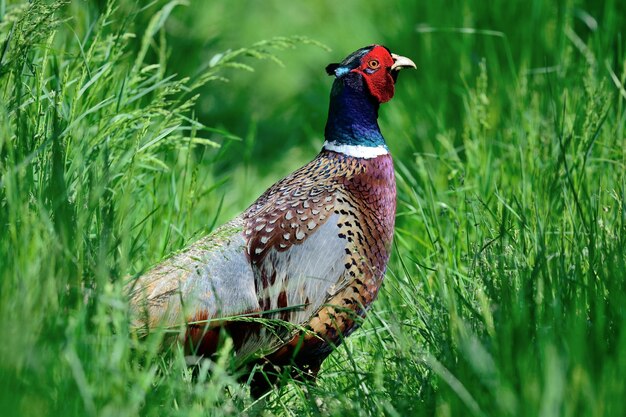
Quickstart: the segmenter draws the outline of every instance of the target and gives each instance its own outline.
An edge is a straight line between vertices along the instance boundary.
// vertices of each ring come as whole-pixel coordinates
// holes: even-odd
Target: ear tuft
[[[340,67],[340,64],[338,63],[332,63],[328,65],[327,65],[325,69],[328,75],[334,76],[336,75],[335,70]]]

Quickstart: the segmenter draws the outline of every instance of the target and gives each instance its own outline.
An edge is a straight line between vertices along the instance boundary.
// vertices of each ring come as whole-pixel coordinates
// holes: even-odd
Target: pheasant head
[[[327,73],[335,77],[330,97],[329,113],[325,133],[325,149],[338,151],[354,156],[367,157],[367,155],[376,156],[386,152],[387,148],[377,122],[379,105],[388,101],[394,96],[396,83],[399,71],[404,68],[417,68],[411,59],[390,52],[388,48],[378,45],[372,45],[360,49],[352,53],[341,62],[329,64],[326,68]]]
[[[380,103],[384,103],[388,101],[393,97],[395,90],[395,84],[399,71],[404,68],[416,68],[415,63],[410,59],[390,52],[388,48],[378,45],[372,45],[360,49],[354,52],[347,57],[340,63],[335,63],[329,64],[326,68],[327,74],[336,76],[338,82],[343,82],[360,77],[365,83],[371,96]]]

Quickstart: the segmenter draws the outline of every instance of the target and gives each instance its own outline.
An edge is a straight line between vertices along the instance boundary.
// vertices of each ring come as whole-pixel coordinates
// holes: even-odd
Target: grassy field
[[[626,416],[626,4],[616,1],[518,1],[389,2],[321,1],[308,4],[275,0],[261,2],[26,1],[0,0],[0,416],[216,416],[241,414],[363,416]],[[130,335],[124,281],[245,209],[266,187],[313,157],[322,143],[330,80],[322,69],[360,47],[376,41],[417,62],[418,71],[401,74],[395,99],[381,108],[381,128],[395,157],[399,197],[394,251],[382,292],[363,326],[324,363],[318,384],[306,393],[295,381],[256,404],[232,371],[228,343],[217,361],[203,367],[195,380],[178,350],[160,351],[158,334],[141,341]]]

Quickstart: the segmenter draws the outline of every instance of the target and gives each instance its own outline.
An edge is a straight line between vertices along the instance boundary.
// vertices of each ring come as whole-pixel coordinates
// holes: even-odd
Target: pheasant
[[[232,338],[237,360],[241,363],[254,364],[266,372],[254,372],[249,379],[252,394],[257,397],[270,390],[284,370],[299,378],[315,379],[322,362],[340,342],[357,328],[380,288],[390,253],[395,221],[396,191],[392,158],[377,123],[379,106],[392,98],[400,69],[417,67],[410,59],[392,53],[384,46],[372,45],[356,50],[341,62],[328,65],[325,72],[334,77],[323,148],[316,158],[269,188],[241,215],[153,268],[131,283],[130,302],[135,325],[148,331],[161,326],[180,329],[180,339],[189,355],[209,357],[216,352],[222,338],[227,334]]]

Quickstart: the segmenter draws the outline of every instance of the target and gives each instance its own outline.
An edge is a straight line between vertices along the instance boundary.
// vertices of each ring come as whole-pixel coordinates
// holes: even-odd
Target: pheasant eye
[[[371,69],[378,69],[380,65],[379,61],[375,59],[371,59],[373,60],[368,61],[368,67]]]

